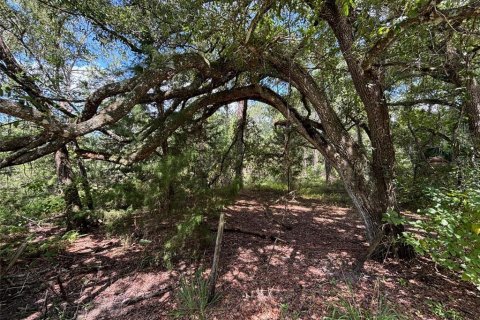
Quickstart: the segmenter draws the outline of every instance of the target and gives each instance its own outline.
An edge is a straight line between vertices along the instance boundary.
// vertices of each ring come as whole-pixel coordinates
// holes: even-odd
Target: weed
[[[69,243],[71,243],[75,242],[78,238],[80,234],[75,230],[69,230],[71,231],[67,231],[61,238],[63,240]]]
[[[408,281],[407,280],[403,278],[399,278],[398,281],[399,285],[403,287],[406,287],[408,285]]]
[[[367,307],[362,306],[361,302],[356,299],[353,290],[349,285],[348,289],[349,297],[341,297],[339,304],[330,306],[329,315],[323,318],[325,320],[343,320],[341,319],[350,320],[400,320],[407,319],[406,317],[398,313],[393,306],[380,291],[378,281],[375,285],[374,293]]]
[[[388,320],[407,319],[402,316],[393,308],[387,303],[382,299],[379,304],[376,310],[369,310],[347,300],[340,301],[340,306],[333,306],[331,309],[330,315],[324,318],[326,320],[339,320],[343,319],[347,320],[353,320],[357,319],[362,320]]]
[[[282,320],[286,320],[289,319],[293,320],[300,319],[300,315],[301,315],[299,311],[296,311],[290,310],[290,307],[288,303],[281,303],[280,306],[280,314],[279,318]]]
[[[426,303],[429,305],[430,309],[431,312],[442,319],[455,320],[463,320],[463,317],[456,311],[452,309],[450,309],[444,306],[441,302],[431,300]]]
[[[208,299],[209,290],[208,281],[202,276],[203,271],[200,267],[194,274],[190,280],[184,277],[180,279],[180,283],[177,295],[178,307],[174,314],[175,317],[188,317],[192,319],[206,319],[207,308],[218,300],[220,296],[216,295],[210,302]]]

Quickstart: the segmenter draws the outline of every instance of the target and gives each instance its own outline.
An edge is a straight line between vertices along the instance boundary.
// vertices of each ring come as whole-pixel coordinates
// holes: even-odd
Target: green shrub
[[[105,227],[108,233],[117,234],[127,232],[130,230],[132,223],[132,216],[134,211],[130,208],[124,209],[126,210],[120,209],[100,210],[98,214],[101,218],[101,220]]]
[[[37,197],[26,203],[22,210],[27,216],[31,216],[35,217],[49,215],[49,214],[62,212],[64,208],[64,202],[63,198],[59,195],[49,195],[41,197]]]
[[[427,254],[437,263],[451,270],[461,273],[462,279],[472,282],[480,289],[480,188],[470,187],[463,190],[430,189],[429,194],[432,204],[429,208],[418,211],[422,216],[421,220],[411,221],[407,223],[420,232],[420,236],[415,232],[407,232],[407,241],[421,254]]]
[[[191,257],[196,257],[200,250],[205,248],[205,247],[213,242],[213,238],[209,230],[204,222],[205,216],[198,212],[196,213],[192,212],[191,214],[186,216],[184,220],[177,224],[176,229],[172,236],[164,243],[163,255],[162,259],[164,264],[168,269],[173,268],[174,259],[180,256],[187,254]]]
[[[291,310],[291,309],[288,303],[281,303],[280,306],[280,313],[279,317],[281,320],[285,320],[289,319],[290,320],[294,320],[301,319],[301,311]]]
[[[12,197],[0,202],[0,232],[5,235],[12,234],[18,232],[25,231],[28,223],[41,220],[41,219],[53,214],[62,212],[64,208],[64,201],[62,197],[58,195],[53,194],[49,195],[15,199]]]
[[[463,320],[463,317],[456,311],[445,307],[442,303],[435,301],[429,301],[426,303],[430,306],[430,310],[436,317],[437,315],[440,319],[457,320]]]

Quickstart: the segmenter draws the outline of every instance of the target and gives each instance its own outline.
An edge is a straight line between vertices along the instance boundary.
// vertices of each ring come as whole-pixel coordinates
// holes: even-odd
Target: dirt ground
[[[266,191],[250,191],[241,193],[234,204],[226,209],[226,229],[221,253],[217,291],[220,295],[218,302],[208,309],[207,319],[321,319],[332,311],[333,306],[346,301],[353,305],[368,309],[375,308],[379,300],[411,319],[454,319],[454,315],[461,315],[463,319],[477,319],[480,308],[480,293],[475,288],[436,266],[425,258],[418,258],[401,264],[392,259],[382,263],[368,261],[360,274],[353,273],[352,268],[356,261],[364,255],[367,246],[361,221],[350,208],[328,205],[320,201],[298,198],[283,201],[277,193]],[[0,319],[171,319],[177,306],[175,297],[180,277],[192,274],[201,264],[207,275],[214,248],[206,251],[200,261],[179,261],[172,270],[149,263],[149,258],[159,247],[137,243],[126,243],[123,239],[98,234],[84,235],[53,257],[41,256],[20,259],[0,284]],[[65,231],[50,225],[33,227],[38,241]]]

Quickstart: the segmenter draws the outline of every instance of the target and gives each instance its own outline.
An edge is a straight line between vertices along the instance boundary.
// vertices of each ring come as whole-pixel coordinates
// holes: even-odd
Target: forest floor
[[[474,287],[458,280],[455,276],[437,268],[431,261],[421,257],[402,264],[392,259],[383,263],[368,261],[361,273],[352,273],[352,267],[365,253],[367,246],[361,221],[350,208],[328,204],[319,200],[299,198],[282,200],[276,191],[243,191],[232,206],[226,207],[226,227],[221,254],[217,291],[220,295],[219,300],[207,310],[207,319],[321,319],[348,304],[366,312],[380,309],[405,315],[407,319],[477,319],[480,308],[480,294]],[[200,260],[195,262],[179,261],[172,270],[148,263],[151,253],[161,249],[152,244],[127,243],[121,239],[100,233],[81,236],[51,257],[43,255],[20,258],[0,284],[0,319],[173,319],[173,311],[179,308],[176,298],[181,276],[190,275],[202,265],[207,275],[214,250],[207,250]],[[46,224],[31,226],[39,244],[50,237],[65,232],[60,228]]]

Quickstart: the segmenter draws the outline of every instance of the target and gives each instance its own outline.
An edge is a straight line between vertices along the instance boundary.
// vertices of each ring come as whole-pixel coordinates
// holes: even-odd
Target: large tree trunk
[[[66,144],[56,151],[54,158],[55,158],[56,171],[59,183],[62,187],[66,208],[65,207],[66,215],[67,229],[80,229],[86,226],[86,218],[78,214],[82,209],[82,203],[75,182],[75,180]]]
[[[235,175],[235,182],[238,183],[239,188],[243,188],[243,171],[245,150],[245,146],[244,135],[247,119],[247,113],[248,103],[247,99],[242,101],[238,102],[237,113],[236,133],[235,140],[235,149],[236,151],[234,167]]]
[[[390,119],[383,88],[381,70],[370,65],[364,67],[363,62],[355,53],[354,41],[353,37],[354,31],[350,21],[340,11],[336,1],[327,1],[325,17],[336,37],[350,73],[356,91],[363,103],[367,115],[368,127],[370,132],[369,136],[372,147],[372,154],[369,168],[364,168],[364,172],[368,172],[368,181],[362,186],[357,187],[355,181],[358,177],[350,177],[344,169],[344,179],[346,187],[358,210],[364,219],[369,243],[379,247],[375,254],[393,249],[400,256],[408,258],[413,255],[412,249],[393,238],[401,236],[404,227],[386,224],[382,220],[387,211],[392,210],[399,212],[396,198],[394,165],[395,161],[395,154],[390,125]],[[380,241],[376,241],[380,237],[385,237]],[[362,189],[368,185],[368,190]]]
[[[367,239],[372,245],[379,235],[384,235],[387,229],[396,230],[392,227],[384,228],[382,218],[389,208],[396,208],[393,184],[393,168],[392,157],[394,161],[393,147],[389,149],[391,158],[375,150],[371,160],[364,149],[347,132],[328,100],[324,91],[315,81],[299,64],[287,64],[278,57],[270,56],[270,61],[278,71],[287,70],[289,77],[296,87],[312,104],[319,118],[323,128],[320,132],[308,126],[306,122],[301,120],[303,128],[296,126],[297,130],[313,144],[332,165],[341,177],[354,205],[365,223]],[[382,145],[378,140],[386,141],[385,144],[391,143],[391,137],[383,138],[377,131],[373,137],[378,138],[373,144],[378,147]],[[380,122],[373,126],[379,131],[390,135],[388,123],[382,122],[387,128],[381,128]],[[383,166],[380,160],[384,158],[387,165]],[[385,120],[384,114],[380,120]],[[376,119],[372,116],[372,121]]]
[[[362,218],[365,228],[366,239],[370,245],[369,254],[368,258],[372,258],[381,261],[386,257],[390,255],[404,259],[411,259],[414,255],[413,248],[401,240],[402,234],[405,229],[403,225],[395,225],[387,223],[383,220],[387,211],[395,208],[390,206],[384,194],[378,194],[376,187],[375,174],[370,166],[366,163],[352,167],[346,166],[340,161],[335,162],[333,157],[332,165],[340,175],[344,184],[346,190],[350,197],[357,212]],[[362,165],[365,170],[360,170]]]
[[[371,163],[372,169],[372,179],[379,197],[383,197],[382,201],[377,204],[381,206],[379,209],[385,212],[389,209],[396,209],[397,205],[396,201],[394,181],[394,174],[395,152],[390,127],[390,118],[381,80],[381,71],[371,66],[367,71],[362,67],[362,62],[355,53],[353,34],[354,35],[353,29],[348,19],[340,11],[335,1],[330,1],[327,7],[327,13],[326,18],[339,43],[343,55],[347,64],[354,85],[357,93],[362,101],[366,111],[372,149],[372,159]]]

